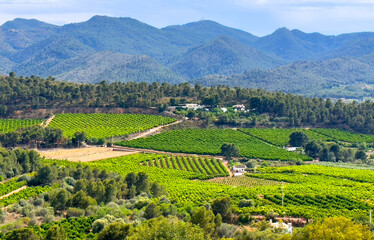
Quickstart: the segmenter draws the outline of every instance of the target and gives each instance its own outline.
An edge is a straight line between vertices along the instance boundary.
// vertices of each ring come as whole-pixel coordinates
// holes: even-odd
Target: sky
[[[271,33],[277,29],[283,27],[301,30],[305,32],[318,32],[329,35],[334,35],[351,32],[374,31],[374,0],[74,0],[0,0],[0,25],[15,18],[32,18],[54,24],[61,25],[69,23],[85,21],[95,15],[104,15],[116,17],[131,17],[159,28],[171,25],[177,25],[202,20],[212,20],[228,26],[244,30],[258,36],[263,36]]]

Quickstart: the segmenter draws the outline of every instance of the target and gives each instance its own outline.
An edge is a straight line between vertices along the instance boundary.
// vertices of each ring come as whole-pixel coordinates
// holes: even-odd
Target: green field
[[[259,128],[246,128],[244,129],[239,129],[239,131],[243,132],[250,135],[260,139],[271,144],[278,146],[287,146],[289,141],[289,138],[290,134],[296,131],[304,132],[308,137],[311,140],[328,141],[332,141],[335,139],[332,137],[326,136],[310,130],[302,129],[281,129]]]
[[[188,171],[195,172],[200,174],[209,178],[214,177],[220,177],[229,176],[228,170],[225,167],[220,160],[212,158],[192,157],[176,156],[168,157],[168,156],[162,157],[150,160],[147,160],[141,164],[151,167],[158,167],[162,168],[175,169],[183,171]]]
[[[243,177],[237,178],[222,178],[206,181],[193,180],[200,179],[203,174],[189,171],[158,167],[151,167],[144,163],[166,157],[161,155],[147,154],[136,154],[123,157],[81,164],[85,166],[95,167],[123,175],[133,172],[146,172],[149,176],[151,181],[156,181],[165,186],[169,194],[168,198],[179,207],[183,208],[192,205],[201,205],[219,196],[230,196],[235,206],[243,199],[253,199],[257,206],[249,208],[237,208],[238,212],[254,214],[265,214],[270,211],[275,211],[282,215],[299,217],[314,218],[333,216],[345,216],[351,218],[359,214],[367,214],[374,204],[374,171],[348,169],[311,165],[274,168],[261,168],[254,174],[250,174],[250,178]],[[59,165],[76,165],[80,163],[62,161],[43,160],[47,163],[55,163]],[[281,205],[282,188],[284,193],[284,206]]]
[[[156,127],[161,125],[165,125],[176,121],[176,119],[159,116],[151,115],[125,114],[80,114],[57,114],[52,121],[49,126],[53,128],[58,128],[63,130],[65,136],[70,137],[74,135],[74,133],[83,131],[87,134],[88,138],[107,138],[117,136],[121,136],[142,131]]]
[[[351,143],[364,143],[362,142],[370,143],[374,143],[374,135],[361,134],[357,133],[353,133],[345,130],[335,129],[313,128],[315,129],[311,129],[311,131],[336,139],[336,140]]]
[[[312,158],[296,153],[287,151],[279,147],[272,146],[262,141],[241,132],[229,129],[191,129],[187,130],[178,130],[166,132],[145,138],[141,138],[130,141],[124,141],[117,144],[119,145],[140,148],[153,149],[172,152],[207,154],[217,155],[221,153],[220,149],[223,143],[234,143],[240,150],[240,155],[249,158],[257,158],[269,160],[309,160]]]
[[[19,128],[27,127],[36,125],[40,125],[43,121],[44,120],[36,119],[0,119],[0,133],[5,133],[14,131],[18,129]]]

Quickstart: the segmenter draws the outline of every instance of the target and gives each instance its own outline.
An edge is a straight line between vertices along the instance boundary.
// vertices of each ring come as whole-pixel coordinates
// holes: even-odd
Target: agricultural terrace
[[[130,141],[122,141],[117,145],[139,148],[152,149],[164,151],[184,153],[206,154],[217,155],[221,153],[221,147],[223,143],[234,143],[240,150],[240,155],[244,157],[253,158],[257,158],[269,160],[311,160],[308,156],[293,152],[289,152],[279,147],[276,147],[266,143],[256,138],[241,132],[229,129],[190,129],[186,130],[178,130],[166,132],[156,135],[150,136],[146,138],[137,139]]]
[[[287,146],[289,141],[289,138],[290,134],[296,131],[302,132],[306,134],[310,140],[327,141],[334,141],[334,138],[329,136],[324,135],[310,130],[302,129],[282,129],[260,128],[246,128],[244,129],[240,129],[238,130],[242,132],[250,135],[260,139],[268,143],[278,146]]]
[[[22,128],[37,125],[39,125],[44,121],[40,119],[0,119],[0,133],[5,133],[15,131],[19,128]]]
[[[203,204],[221,196],[230,196],[235,207],[236,206],[239,212],[254,214],[265,214],[270,211],[275,211],[281,215],[298,217],[315,218],[331,216],[344,216],[352,218],[360,214],[368,214],[374,202],[374,191],[373,176],[374,172],[370,171],[335,168],[315,165],[274,168],[261,168],[254,174],[250,174],[250,178],[243,177],[235,178],[230,182],[230,178],[218,178],[205,181],[195,180],[205,178],[203,173],[159,167],[151,167],[144,163],[166,158],[162,155],[148,154],[136,154],[122,157],[87,163],[79,163],[85,166],[95,167],[123,175],[133,172],[145,172],[149,175],[150,181],[156,181],[165,186],[168,192],[168,198],[180,208]],[[242,199],[252,199],[255,205],[254,207],[237,207]],[[47,163],[55,163],[59,165],[77,165],[77,163],[65,161],[43,160]],[[284,193],[284,207],[281,201],[283,191]]]
[[[49,127],[62,129],[66,137],[72,137],[75,133],[84,131],[87,135],[88,138],[107,138],[117,136],[121,136],[146,130],[162,125],[169,124],[176,121],[176,119],[152,115],[128,114],[84,114],[78,113],[80,114],[57,114],[49,125]]]

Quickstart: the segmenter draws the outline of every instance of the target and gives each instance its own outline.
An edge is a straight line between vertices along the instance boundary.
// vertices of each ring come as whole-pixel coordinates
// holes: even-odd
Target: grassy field
[[[178,130],[166,132],[145,138],[128,141],[119,142],[118,145],[140,148],[152,149],[164,151],[185,153],[208,154],[217,155],[221,153],[220,149],[223,143],[234,143],[240,150],[240,155],[249,158],[257,158],[269,160],[309,160],[309,157],[292,152],[288,152],[282,148],[273,146],[246,134],[241,132],[229,129],[192,129],[188,130]]]
[[[0,119],[0,133],[5,133],[14,131],[22,127],[27,127],[41,124],[43,120],[37,119]]]
[[[151,115],[125,114],[57,114],[49,125],[51,128],[58,128],[64,131],[64,135],[69,137],[73,136],[75,132],[85,132],[89,138],[107,138],[117,136],[121,136],[133,133],[139,132],[159,126],[168,124],[176,121],[176,119],[159,116]]]

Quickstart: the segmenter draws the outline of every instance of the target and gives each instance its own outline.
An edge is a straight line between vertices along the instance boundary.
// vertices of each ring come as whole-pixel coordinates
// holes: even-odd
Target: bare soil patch
[[[39,154],[43,157],[50,159],[68,160],[74,162],[87,162],[100,160],[105,159],[118,157],[138,153],[138,151],[122,150],[106,147],[85,147],[87,148],[69,149],[64,149],[42,150],[38,150]]]

